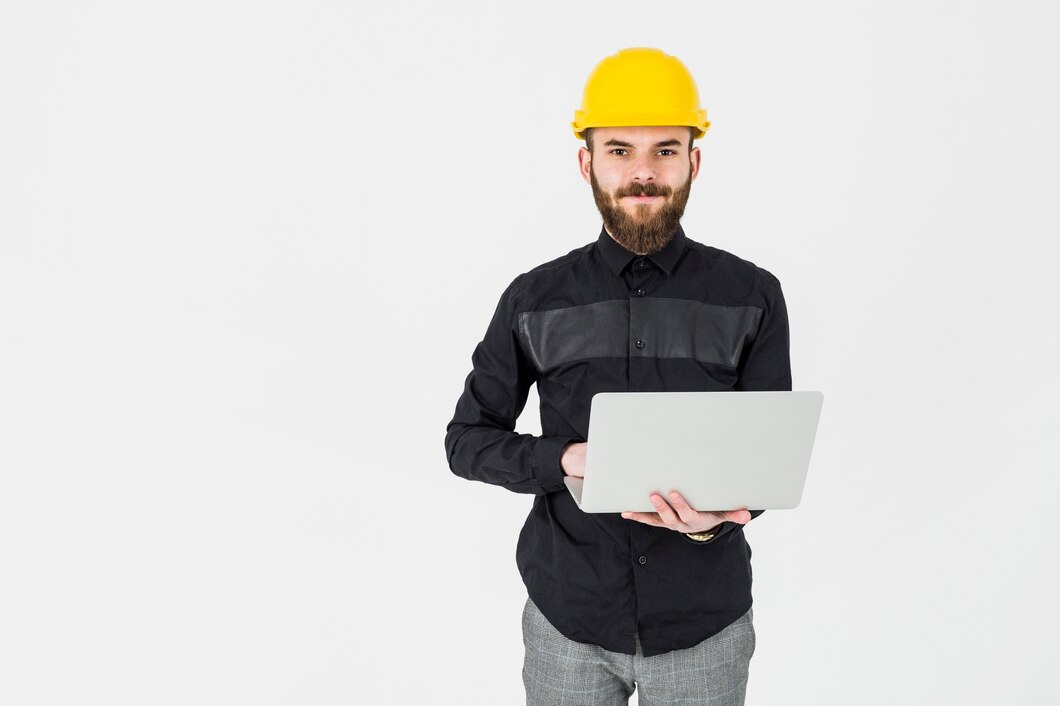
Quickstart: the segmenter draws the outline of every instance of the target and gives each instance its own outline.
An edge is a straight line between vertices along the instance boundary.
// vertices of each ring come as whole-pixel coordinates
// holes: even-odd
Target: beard
[[[675,191],[671,187],[650,182],[643,183],[635,182],[610,194],[606,192],[599,186],[594,171],[590,173],[592,190],[596,204],[607,230],[616,241],[626,249],[637,254],[652,254],[658,252],[669,243],[677,229],[690,193],[692,169],[690,164],[688,181]],[[624,197],[641,195],[669,197],[656,213],[651,213],[652,204],[637,204],[633,216],[619,205],[619,200]]]

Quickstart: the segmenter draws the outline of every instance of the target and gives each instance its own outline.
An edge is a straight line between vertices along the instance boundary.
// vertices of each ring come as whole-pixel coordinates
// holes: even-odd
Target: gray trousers
[[[523,677],[528,706],[602,706],[625,705],[636,687],[640,706],[740,706],[744,704],[749,663],[755,648],[755,634],[750,610],[721,632],[690,648],[648,657],[643,656],[639,639],[635,639],[637,655],[612,652],[597,646],[573,641],[565,637],[548,622],[533,602],[528,598],[521,618],[525,651]]]

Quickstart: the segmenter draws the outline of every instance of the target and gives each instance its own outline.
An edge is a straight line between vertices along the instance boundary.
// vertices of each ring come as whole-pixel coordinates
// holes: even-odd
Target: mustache
[[[662,196],[667,197],[671,196],[673,191],[671,187],[650,182],[643,183],[635,182],[634,183],[615,191],[614,198],[619,199],[630,196]]]

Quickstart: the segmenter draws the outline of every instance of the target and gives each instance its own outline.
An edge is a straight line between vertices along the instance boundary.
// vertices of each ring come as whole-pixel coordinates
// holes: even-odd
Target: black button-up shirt
[[[472,366],[444,441],[450,469],[457,475],[536,495],[518,542],[516,561],[531,599],[551,623],[568,638],[633,655],[638,632],[645,657],[692,646],[726,628],[752,606],[750,550],[741,525],[726,521],[711,542],[698,543],[678,532],[622,518],[619,514],[591,514],[580,511],[564,484],[560,456],[567,442],[586,441],[591,398],[596,392],[645,391],[791,390],[788,320],[780,283],[771,273],[727,252],[688,239],[681,228],[659,253],[640,257],[626,250],[602,230],[596,241],[516,277],[503,293],[484,337],[472,354]],[[526,403],[529,387],[538,384],[542,436],[515,433],[516,421]]]

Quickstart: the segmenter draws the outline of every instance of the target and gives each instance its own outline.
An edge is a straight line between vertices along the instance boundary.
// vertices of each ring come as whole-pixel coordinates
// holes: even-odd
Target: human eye
[[[676,155],[677,153],[676,151],[669,149],[662,149],[664,150],[660,150],[659,154],[665,156]],[[664,153],[668,153],[669,154],[664,154]]]
[[[609,153],[616,156],[624,156],[625,150],[621,148],[615,148],[611,150],[610,149]],[[616,154],[618,153],[624,153],[622,154]]]

